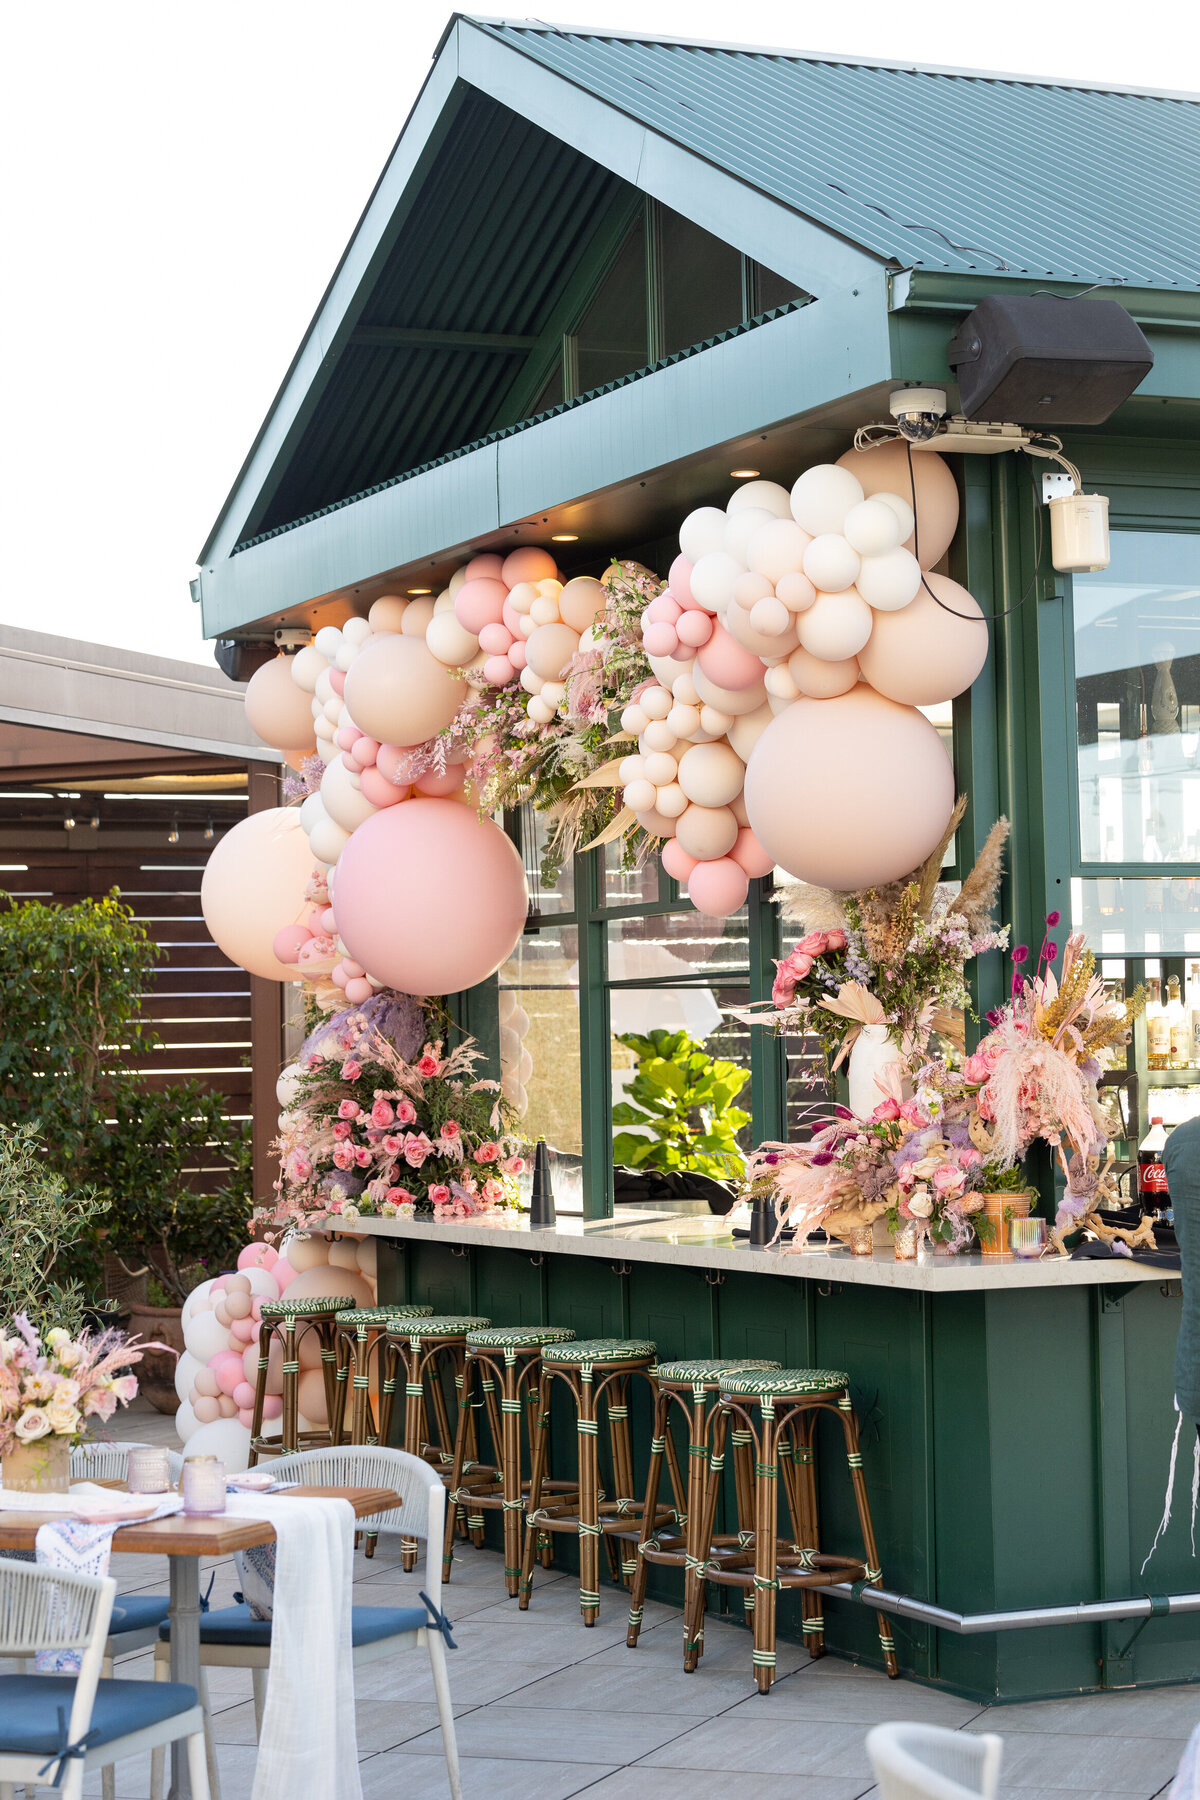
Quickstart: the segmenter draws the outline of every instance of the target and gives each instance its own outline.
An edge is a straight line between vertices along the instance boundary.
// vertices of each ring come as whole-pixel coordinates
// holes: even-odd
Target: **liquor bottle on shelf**
[[[1146,977],[1147,998],[1145,1012],[1147,1043],[1147,1059],[1149,1070],[1164,1069],[1169,1066],[1170,1050],[1170,1026],[1161,998],[1159,977]]]
[[[1200,1066],[1200,962],[1194,962],[1190,964],[1185,1003],[1188,1013],[1191,1032],[1191,1045],[1190,1060],[1193,1066]]]
[[[1143,1213],[1161,1213],[1166,1211],[1169,1205],[1167,1178],[1163,1157],[1166,1140],[1166,1132],[1161,1118],[1153,1117],[1150,1123],[1150,1129],[1138,1148],[1138,1194]]]
[[[1181,1001],[1179,977],[1171,975],[1168,982],[1168,1001],[1166,1011],[1169,1036],[1169,1067],[1174,1068],[1185,1068],[1189,1066],[1191,1046],[1191,1024],[1189,1015]]]

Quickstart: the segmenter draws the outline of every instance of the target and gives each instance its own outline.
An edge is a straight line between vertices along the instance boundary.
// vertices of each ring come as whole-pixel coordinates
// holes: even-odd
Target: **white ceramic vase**
[[[904,1061],[900,1049],[885,1024],[864,1024],[851,1049],[847,1068],[850,1108],[858,1118],[868,1118],[885,1096],[876,1082],[875,1075],[890,1064]],[[911,1097],[911,1084],[906,1077],[902,1090],[904,1097]]]

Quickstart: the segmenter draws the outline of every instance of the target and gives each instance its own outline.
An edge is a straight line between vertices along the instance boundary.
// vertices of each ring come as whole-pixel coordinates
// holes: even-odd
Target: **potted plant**
[[[746,1159],[736,1136],[750,1121],[750,1114],[733,1104],[749,1078],[749,1071],[726,1059],[713,1059],[702,1043],[682,1031],[653,1030],[647,1034],[626,1033],[616,1040],[635,1054],[636,1066],[624,1098],[613,1107],[613,1125],[627,1127],[613,1138],[614,1161],[639,1169],[693,1170],[718,1178],[741,1177]]]

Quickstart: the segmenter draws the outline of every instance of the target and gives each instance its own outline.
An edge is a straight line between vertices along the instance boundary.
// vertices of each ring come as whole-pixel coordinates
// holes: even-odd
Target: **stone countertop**
[[[677,1266],[929,1292],[986,1291],[1179,1281],[1179,1272],[1123,1258],[1070,1260],[1051,1254],[1039,1260],[983,1257],[979,1252],[948,1257],[924,1251],[917,1261],[895,1261],[890,1249],[878,1249],[869,1257],[816,1246],[797,1253],[784,1247],[751,1249],[745,1239],[734,1239],[728,1222],[715,1214],[625,1207],[611,1219],[587,1221],[577,1216],[560,1216],[556,1229],[532,1230],[525,1213],[494,1214],[489,1222],[439,1223],[429,1219],[357,1218],[351,1232],[398,1239],[416,1239],[459,1246],[504,1248],[534,1253],[595,1257],[630,1263],[667,1263]]]

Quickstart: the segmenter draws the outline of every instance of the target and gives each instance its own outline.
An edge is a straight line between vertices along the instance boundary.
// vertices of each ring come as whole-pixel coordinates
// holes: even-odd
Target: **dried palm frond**
[[[847,922],[841,898],[830,890],[802,882],[794,882],[778,888],[773,896],[785,921],[798,925],[802,931],[844,929]]]
[[[914,880],[907,883],[890,883],[882,887],[865,889],[856,897],[861,926],[872,961],[884,969],[898,967],[904,956],[912,936],[917,900],[917,887]]]
[[[917,884],[917,916],[923,919],[930,918],[939,881],[944,855],[965,815],[968,802],[967,796],[963,793],[958,798],[942,837],[913,877]]]
[[[1003,853],[1010,829],[1008,818],[1001,816],[990,830],[973,867],[950,904],[949,911],[963,916],[974,936],[979,936],[991,928],[1003,869]]]

